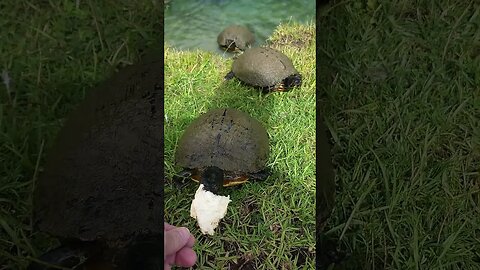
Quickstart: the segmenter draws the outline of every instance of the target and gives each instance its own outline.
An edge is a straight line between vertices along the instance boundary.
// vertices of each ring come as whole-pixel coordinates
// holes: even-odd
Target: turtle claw
[[[241,55],[243,54],[243,51],[239,50],[234,52],[234,56],[232,58],[235,60]]]
[[[172,180],[176,187],[180,189],[186,186],[192,174],[193,173],[189,170],[184,170],[176,174],[172,177]]]
[[[231,71],[228,73],[227,74],[224,78],[224,80],[230,80],[230,79],[234,78],[235,75],[234,75],[233,71]]]
[[[236,59],[237,58],[245,52],[241,49],[237,47],[236,46],[234,50],[233,53],[234,51],[234,57],[232,58]]]

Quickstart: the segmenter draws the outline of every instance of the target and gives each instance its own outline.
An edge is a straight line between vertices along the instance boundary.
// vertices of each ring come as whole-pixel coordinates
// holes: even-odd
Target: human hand
[[[164,270],[171,270],[171,266],[175,265],[183,267],[190,267],[194,265],[197,259],[196,253],[192,249],[195,239],[188,229],[183,227],[177,227],[164,222]]]

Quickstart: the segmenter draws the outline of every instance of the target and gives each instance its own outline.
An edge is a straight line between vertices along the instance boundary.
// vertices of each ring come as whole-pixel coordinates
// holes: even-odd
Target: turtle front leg
[[[274,85],[272,91],[275,92],[284,92],[288,91],[285,87],[284,82],[279,82],[281,83],[276,83],[278,84]]]
[[[175,184],[177,187],[178,188],[183,188],[187,184],[190,179],[190,178],[192,175],[192,171],[189,169],[185,169],[175,174],[172,179]]]
[[[251,178],[253,180],[264,180],[269,176],[271,175],[270,169],[266,168],[265,169],[256,173],[252,173],[248,174],[249,178]]]
[[[237,47],[236,47],[234,51],[234,55],[233,58],[234,60],[238,58],[238,57],[244,53],[242,50]]]
[[[224,78],[224,80],[229,80],[233,78],[234,78],[235,74],[234,75],[233,71],[231,71],[228,73],[227,74]]]
[[[241,54],[243,52],[242,49],[241,50],[238,46],[234,46],[236,47],[233,49],[233,52],[237,54]]]
[[[277,92],[286,92],[290,90],[292,88],[301,86],[302,80],[302,75],[298,74],[293,74],[284,79],[283,81],[274,85],[272,91]]]

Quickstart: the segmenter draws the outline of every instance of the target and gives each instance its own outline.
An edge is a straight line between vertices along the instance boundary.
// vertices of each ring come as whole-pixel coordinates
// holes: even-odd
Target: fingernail
[[[181,237],[185,240],[188,240],[190,237],[190,233],[188,229],[189,228],[184,227],[180,227],[182,228],[179,228],[179,232],[180,236]]]

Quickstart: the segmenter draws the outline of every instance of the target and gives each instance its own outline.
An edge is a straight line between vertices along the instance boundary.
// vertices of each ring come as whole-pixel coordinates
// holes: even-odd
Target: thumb
[[[174,254],[185,246],[189,240],[190,236],[190,233],[188,229],[184,227],[183,227],[172,229],[164,232],[164,250],[165,256],[169,255]]]

